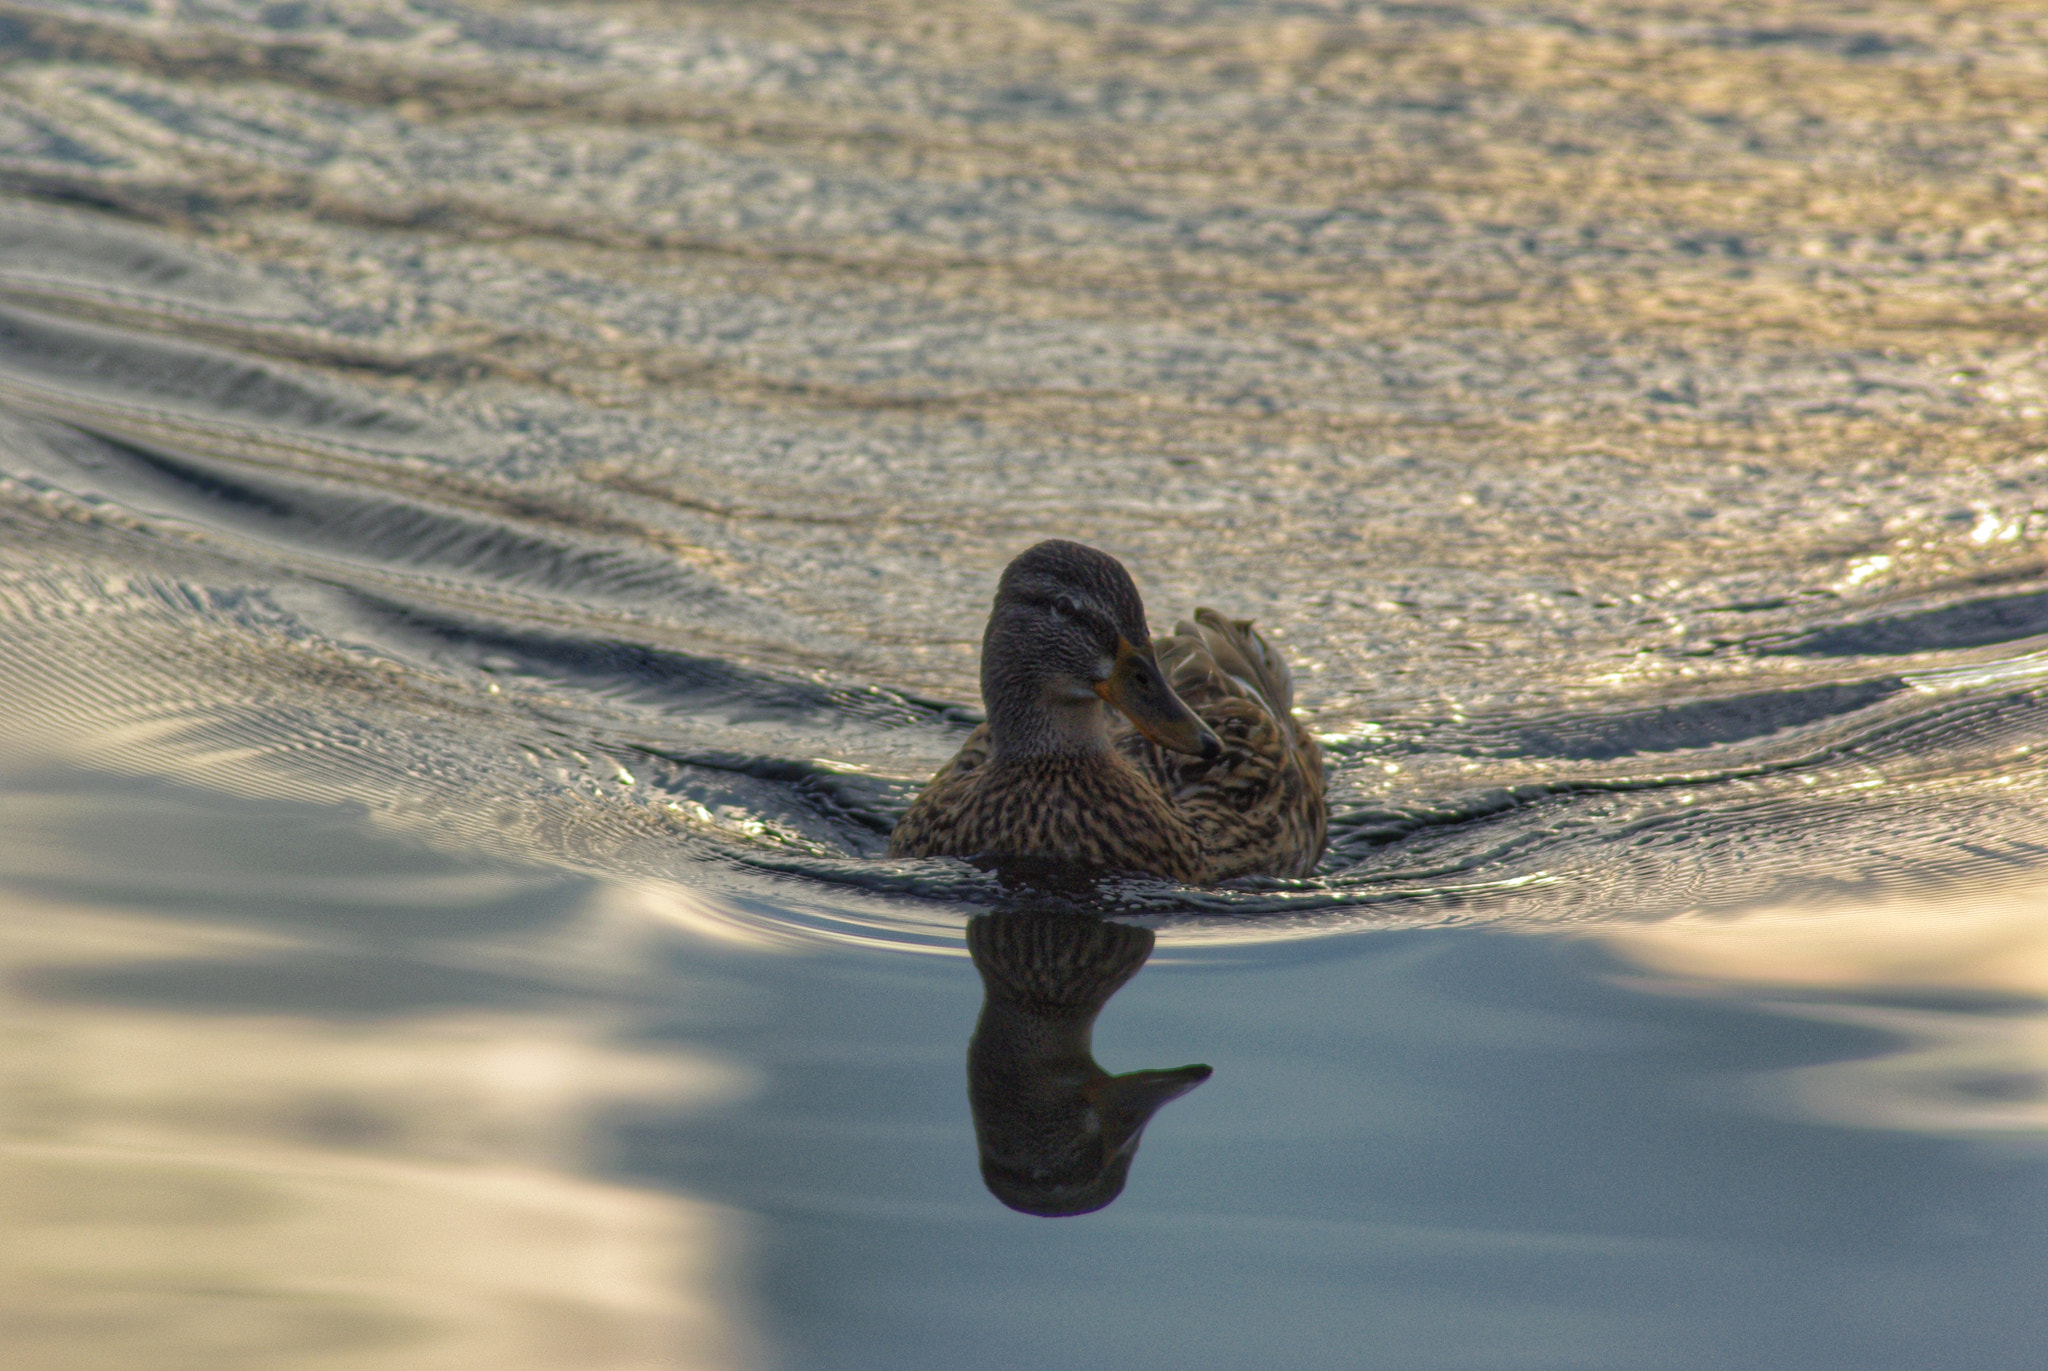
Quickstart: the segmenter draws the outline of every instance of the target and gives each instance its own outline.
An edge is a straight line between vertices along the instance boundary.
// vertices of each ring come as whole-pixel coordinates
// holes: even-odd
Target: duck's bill
[[[1213,759],[1221,750],[1220,740],[1171,690],[1158,666],[1151,650],[1138,648],[1121,639],[1111,676],[1093,687],[1096,693],[1130,720],[1142,735],[1160,747],[1194,756]]]

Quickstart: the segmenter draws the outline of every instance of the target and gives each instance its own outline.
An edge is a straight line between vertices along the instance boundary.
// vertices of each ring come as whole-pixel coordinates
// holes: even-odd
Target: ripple
[[[1189,939],[1281,938],[1449,919],[1551,927],[1734,908],[1809,893],[1998,885],[2040,865],[2043,805],[2042,378],[2030,134],[1980,113],[2010,107],[2036,36],[2017,18],[1940,31],[1906,17],[1836,14],[1780,30],[1589,12],[1582,23],[1478,24],[1451,10],[1328,14],[1243,4],[976,11],[905,32],[898,11],[545,14],[361,4],[163,10],[53,0],[0,14],[29,63],[0,106],[0,458],[0,730],[10,754],[356,810],[414,841],[698,894],[697,919],[749,933],[951,946],[965,913],[1021,900],[1075,900]],[[1201,603],[1257,618],[1299,667],[1297,697],[1332,754],[1332,851],[1314,878],[1194,891],[1138,880],[1061,890],[961,863],[882,860],[894,817],[974,724],[975,649],[995,572],[1044,535],[1082,537],[1126,559],[1162,623]]]

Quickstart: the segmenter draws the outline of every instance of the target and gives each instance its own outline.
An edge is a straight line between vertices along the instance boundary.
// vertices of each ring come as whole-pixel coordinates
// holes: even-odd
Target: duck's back
[[[1192,621],[1181,621],[1172,636],[1157,641],[1157,656],[1173,690],[1219,737],[1223,752],[1211,761],[1159,749],[1119,719],[1118,749],[1154,780],[1187,820],[1201,846],[1211,882],[1249,874],[1307,876],[1321,858],[1328,827],[1320,746],[1292,716],[1292,678],[1284,661],[1247,620],[1228,620],[1212,609],[1198,609]]]

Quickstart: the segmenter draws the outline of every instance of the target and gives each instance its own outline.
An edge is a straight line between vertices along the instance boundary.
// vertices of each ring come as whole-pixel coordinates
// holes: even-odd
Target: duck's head
[[[1001,578],[984,639],[981,671],[983,693],[996,752],[1087,752],[1108,746],[1101,705],[1114,707],[1154,744],[1193,756],[1214,757],[1221,749],[1217,738],[1174,693],[1158,666],[1138,590],[1122,563],[1098,550],[1065,540],[1047,540],[1014,558]]]

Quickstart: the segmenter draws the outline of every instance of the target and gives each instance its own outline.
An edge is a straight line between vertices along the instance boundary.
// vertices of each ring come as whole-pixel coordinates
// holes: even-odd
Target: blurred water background
[[[523,4],[485,0],[0,0],[0,1325],[20,1368],[1321,1367],[2036,1368],[2048,1357],[2048,769],[2048,16],[2021,2],[1356,4],[1351,0]],[[1152,961],[1102,1013],[1095,1048],[1111,1070],[1204,1060],[1216,1075],[1155,1121],[1121,1200],[1081,1219],[1015,1215],[982,1189],[961,1064],[982,995],[962,931],[1023,897],[963,863],[882,861],[889,823],[976,721],[975,648],[1000,566],[1042,536],[1081,538],[1125,559],[1162,627],[1199,602],[1257,620],[1295,663],[1299,704],[1333,760],[1333,849],[1315,878],[1202,891],[1124,881],[1092,904],[1157,936]]]

